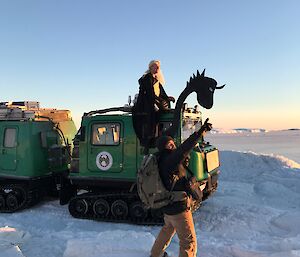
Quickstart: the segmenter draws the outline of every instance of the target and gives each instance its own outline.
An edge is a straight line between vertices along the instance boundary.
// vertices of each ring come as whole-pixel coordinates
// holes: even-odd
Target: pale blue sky
[[[160,59],[166,82],[165,88],[168,94],[177,97],[183,89],[190,75],[198,69],[206,68],[206,75],[214,78],[221,84],[228,84],[223,90],[215,91],[215,106],[209,111],[202,108],[203,115],[210,118],[215,127],[230,128],[245,127],[275,129],[300,127],[300,15],[300,1],[256,0],[247,1],[235,0],[210,1],[194,0],[189,1],[157,0],[148,1],[136,0],[85,1],[71,0],[0,0],[0,101],[15,100],[38,100],[43,107],[66,108],[72,110],[77,123],[83,113],[91,110],[124,105],[129,94],[134,95],[138,90],[137,80],[147,68],[148,62],[153,59]],[[192,103],[196,102],[193,94],[188,100]]]

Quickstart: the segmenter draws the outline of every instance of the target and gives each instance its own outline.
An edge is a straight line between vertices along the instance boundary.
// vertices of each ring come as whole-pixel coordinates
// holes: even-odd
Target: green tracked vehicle
[[[137,171],[144,156],[143,151],[135,134],[132,123],[132,117],[130,112],[125,112],[122,114],[112,114],[107,112],[97,115],[87,115],[82,118],[81,128],[74,141],[71,171],[69,176],[71,183],[78,193],[69,203],[69,209],[72,216],[79,218],[85,218],[110,221],[139,223],[144,224],[151,224],[160,222],[160,213],[157,213],[145,210],[137,194],[136,187],[136,177]],[[191,158],[189,167],[194,173],[198,180],[202,182],[203,194],[204,200],[216,190],[219,171],[219,160],[218,150],[213,146],[201,140],[198,145],[191,154]],[[177,144],[201,126],[201,113],[191,109],[188,109],[182,112],[182,125],[175,140]],[[161,115],[159,126],[161,133],[170,126],[173,116],[173,110]],[[190,125],[189,129],[184,128]],[[153,153],[156,149],[151,149]],[[125,108],[119,108],[121,111]]]
[[[0,212],[14,212],[32,205],[36,203],[45,195],[55,194],[57,185],[60,183],[60,177],[68,172],[68,165],[70,162],[70,145],[77,131],[73,121],[72,121],[69,110],[43,109],[39,107],[39,102],[34,102],[25,101],[21,102],[4,102],[0,103]]]
[[[61,204],[69,202],[69,211],[73,217],[109,221],[143,224],[160,224],[162,220],[161,212],[145,209],[137,194],[136,181],[137,172],[144,156],[144,148],[141,146],[133,125],[133,108],[130,104],[126,106],[94,111],[84,114],[79,131],[75,137],[69,179],[62,184],[61,197]],[[175,109],[169,109],[160,114],[159,123],[157,127],[157,136],[164,134],[171,135],[178,145],[192,133],[200,128],[202,123],[201,113],[198,107],[188,108],[184,103],[185,99],[193,92],[197,93],[198,104],[206,108],[211,108],[213,104],[213,94],[215,89],[221,89],[215,80],[204,76],[204,72],[200,75],[198,71],[196,76],[191,78],[186,87],[177,100]],[[202,138],[192,152],[189,167],[201,184],[204,200],[216,190],[218,182],[219,166],[219,151]],[[201,201],[195,203],[194,209],[200,207]],[[155,152],[156,148],[151,148],[150,152]]]

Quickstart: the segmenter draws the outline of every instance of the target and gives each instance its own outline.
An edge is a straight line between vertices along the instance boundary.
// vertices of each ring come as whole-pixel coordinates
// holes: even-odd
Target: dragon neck
[[[183,105],[186,99],[186,98],[194,91],[190,89],[188,85],[187,86],[184,90],[180,95],[177,100],[174,112],[173,121],[172,119],[172,124],[169,128],[165,133],[165,134],[170,136],[174,138],[178,131],[178,129],[180,124],[180,120],[181,112]]]

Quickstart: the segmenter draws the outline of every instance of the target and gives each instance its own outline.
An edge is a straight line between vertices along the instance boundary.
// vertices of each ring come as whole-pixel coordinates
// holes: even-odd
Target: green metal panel
[[[87,116],[83,117],[81,126],[85,128],[85,137],[79,143],[79,173],[74,172],[69,175],[72,177],[77,177],[88,178],[92,177],[96,179],[108,179],[106,178],[125,180],[135,180],[137,171],[143,158],[143,149],[140,145],[133,128],[132,121],[132,116],[127,114],[121,115],[103,115]],[[94,125],[101,124],[111,124],[116,123],[120,125],[120,143],[115,145],[97,145],[93,144],[92,131]],[[214,150],[215,148],[208,145],[201,149],[197,147],[192,151],[189,166],[198,180],[203,180],[208,178],[208,174],[206,166],[205,152]],[[173,112],[161,114],[160,120],[167,128],[173,117]],[[177,145],[181,143],[181,128],[179,127],[178,133],[175,139]],[[99,164],[100,154],[103,154],[104,159],[103,168]],[[108,158],[110,167],[107,169],[105,168],[107,164],[105,162]],[[156,152],[158,149],[150,149],[151,153]],[[202,142],[202,137],[199,141],[200,145]]]
[[[130,116],[124,116],[123,122],[124,126],[124,136],[123,140],[124,148],[124,155],[123,168],[126,173],[126,178],[131,179],[136,179],[136,174],[139,167],[139,156],[144,156],[140,153],[139,149],[140,149],[138,140],[135,134],[132,122],[132,117]]]
[[[41,176],[50,175],[51,171],[48,165],[48,149],[51,145],[50,142],[56,144],[58,143],[58,135],[53,131],[51,122],[45,121],[40,121],[38,122],[29,122],[27,129],[27,136],[24,135],[23,141],[24,143],[24,151],[31,151],[29,162],[27,162],[27,166],[32,168],[30,169],[26,169],[28,176]],[[47,135],[47,143],[48,143],[47,147],[43,147],[41,143],[41,133],[45,131]],[[23,155],[24,159],[23,160],[26,164],[26,155]],[[49,140],[50,137],[53,140]],[[30,139],[30,142],[27,140]]]
[[[197,179],[198,180],[202,180],[207,178],[208,176],[207,172],[205,171],[204,162],[205,162],[204,158],[204,154],[199,151],[198,152],[195,148],[191,153],[190,155],[189,168],[194,174]]]
[[[99,115],[93,117],[83,118],[82,122],[82,126],[85,126],[86,133],[84,141],[79,142],[79,153],[80,159],[79,170],[80,174],[71,174],[74,176],[113,178],[131,179],[135,179],[137,167],[136,160],[137,156],[136,149],[137,140],[133,129],[131,116],[121,115]],[[93,128],[104,126],[107,124],[115,124],[119,126],[120,130],[119,139],[118,143],[112,144],[93,144]]]
[[[14,126],[18,128],[18,132],[17,151],[16,158],[17,166],[15,176],[32,177],[42,176],[50,173],[47,167],[47,149],[43,149],[41,145],[40,135],[40,131],[45,130],[50,130],[51,128],[49,122],[23,122],[13,121],[10,126]],[[8,174],[4,169],[4,173]]]
[[[53,128],[53,123],[49,121],[33,121],[29,120],[27,121],[0,121],[0,128],[1,143],[0,148],[0,175],[9,176],[14,176],[26,178],[31,178],[49,175],[56,170],[54,170],[49,168],[48,157],[48,150],[53,146],[61,145],[61,141],[57,132]],[[9,147],[11,148],[4,147],[4,134],[6,128],[17,128],[17,142],[16,147]],[[75,133],[75,127],[73,121],[70,121],[65,124],[66,128],[68,123]],[[64,164],[63,166],[57,167],[57,171],[66,170],[68,165]],[[68,137],[71,141],[71,131]]]
[[[135,180],[137,171],[144,156],[142,147],[140,147],[139,142],[134,131],[132,121],[132,116],[127,114],[121,115],[104,115],[86,116],[82,118],[81,127],[85,127],[85,138],[79,142],[79,154],[80,158],[79,165],[79,173],[71,173],[70,177],[93,177],[101,179],[109,178],[116,179],[124,179]],[[116,145],[97,145],[93,144],[92,131],[93,133],[93,126],[100,124],[109,124],[114,122],[120,125],[120,143]],[[165,113],[161,115],[161,122],[168,126],[173,117],[173,113]],[[112,165],[107,169],[105,168],[106,164],[104,160],[103,168],[99,163],[101,155]],[[180,135],[180,131],[175,139],[176,144],[181,143]],[[150,149],[151,153],[156,152],[158,149]]]
[[[99,174],[109,172],[109,173],[114,172],[121,172],[123,169],[123,136],[122,129],[123,131],[123,126],[122,122],[112,122],[92,121],[89,126],[88,129],[90,137],[88,140],[87,148],[88,158],[88,171],[95,172]],[[99,128],[105,128],[109,126],[117,126],[120,130],[119,138],[117,143],[113,143],[113,139],[107,138],[112,135],[107,132],[105,136],[103,134],[104,140],[103,144],[97,145],[92,143],[93,131],[91,131],[99,126],[102,126]]]

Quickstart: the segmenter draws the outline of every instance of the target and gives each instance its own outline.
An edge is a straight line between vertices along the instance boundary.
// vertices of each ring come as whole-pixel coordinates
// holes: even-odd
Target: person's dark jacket
[[[154,92],[153,85],[156,82],[151,73],[147,73],[141,77],[138,81],[140,86],[137,101],[133,108],[133,124],[136,134],[139,139],[141,145],[144,146],[155,147],[150,143],[152,139],[154,145],[154,140],[153,140],[155,136],[156,126],[158,119],[158,114],[155,110],[154,105],[156,97]],[[160,98],[169,101],[166,93],[164,89],[160,83]]]
[[[188,193],[187,180],[185,176],[186,170],[184,166],[185,162],[194,146],[195,146],[202,135],[200,131],[194,133],[180,145],[177,149],[171,150],[165,149],[160,152],[159,157],[159,170],[162,181],[167,190],[171,190],[174,178],[174,175],[179,177],[179,179],[174,186],[173,191],[184,191]],[[187,210],[188,206],[187,200],[183,200],[185,201],[175,202],[167,206],[162,209],[165,214],[171,215],[175,215]]]
[[[148,109],[144,107],[152,107],[153,110],[156,97],[155,95],[153,86],[157,80],[153,77],[151,73],[148,73],[144,75],[138,80],[139,86],[140,84],[139,91],[139,96],[143,102],[144,109]],[[162,85],[159,82],[160,92],[159,98],[160,98],[166,101],[169,101],[169,98],[164,89]]]

